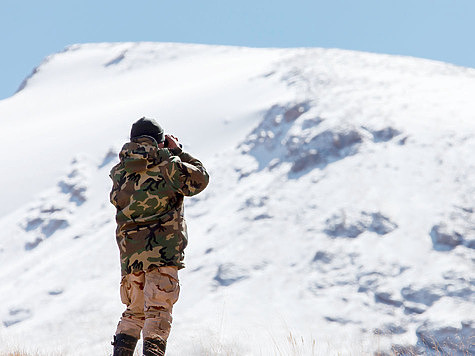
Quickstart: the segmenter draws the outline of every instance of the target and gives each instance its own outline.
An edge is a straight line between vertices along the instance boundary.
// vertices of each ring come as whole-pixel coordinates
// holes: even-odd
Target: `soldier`
[[[109,200],[117,208],[116,217],[117,226],[116,238],[120,253],[122,279],[120,287],[121,300],[127,307],[119,321],[112,345],[114,345],[114,356],[132,356],[141,331],[143,335],[143,355],[164,356],[172,320],[172,308],[179,295],[178,270],[184,267],[184,250],[187,244],[187,232],[183,207],[184,196],[192,196],[201,192],[207,186],[209,177],[201,162],[183,150],[175,137],[170,135],[166,135],[154,119],[142,118],[133,124],[129,142],[124,145],[119,154],[120,162],[112,168],[110,175],[113,185]]]

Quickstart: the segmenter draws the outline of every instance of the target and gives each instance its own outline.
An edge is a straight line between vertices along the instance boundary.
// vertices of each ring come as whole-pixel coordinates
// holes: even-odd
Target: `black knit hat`
[[[142,118],[135,122],[132,126],[130,137],[131,139],[140,136],[145,135],[153,137],[158,143],[165,141],[164,132],[160,125],[153,119],[149,118],[142,117]]]

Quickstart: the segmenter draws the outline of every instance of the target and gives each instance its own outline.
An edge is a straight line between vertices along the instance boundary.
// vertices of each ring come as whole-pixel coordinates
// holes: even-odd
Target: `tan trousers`
[[[172,308],[174,304],[178,299],[180,288],[178,278],[178,267],[168,266],[155,268],[150,271],[143,271],[126,275],[122,279],[120,289],[121,300],[127,307],[122,316],[118,324],[116,334],[123,333],[130,335],[139,339],[141,330],[143,334],[143,338],[160,339],[166,342],[170,332],[172,320]]]

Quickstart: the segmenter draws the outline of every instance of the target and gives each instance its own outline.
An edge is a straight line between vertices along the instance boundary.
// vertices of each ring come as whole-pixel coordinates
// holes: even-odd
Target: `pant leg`
[[[121,282],[120,291],[121,300],[127,307],[123,313],[117,327],[116,335],[122,333],[130,335],[138,339],[140,338],[140,333],[144,325],[145,318],[144,311],[144,285],[145,277],[144,272],[138,272],[136,273],[132,273],[124,276]]]
[[[178,278],[178,267],[168,266],[155,268],[148,272],[145,272],[145,284],[144,288],[145,308],[145,322],[143,330],[143,335],[144,339],[159,339],[166,343],[170,332],[172,320],[172,307],[178,299],[180,288]]]

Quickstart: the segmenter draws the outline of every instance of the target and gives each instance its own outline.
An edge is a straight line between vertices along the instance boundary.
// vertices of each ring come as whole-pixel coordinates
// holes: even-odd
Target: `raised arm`
[[[184,152],[180,149],[174,149],[169,151],[175,155],[170,157],[169,163],[166,168],[167,174],[171,185],[180,193],[186,196],[192,196],[197,194],[204,190],[208,184],[209,180],[209,176],[201,161],[192,156],[188,153]]]

